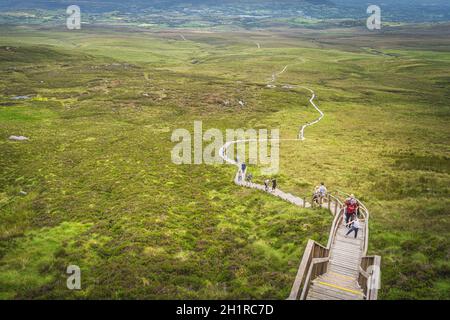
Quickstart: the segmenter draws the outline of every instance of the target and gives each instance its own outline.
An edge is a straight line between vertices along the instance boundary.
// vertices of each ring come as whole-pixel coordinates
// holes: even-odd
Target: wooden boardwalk
[[[355,240],[353,231],[347,238],[345,235],[349,229],[342,223],[338,229],[330,250],[330,258],[327,272],[313,280],[306,298],[308,300],[360,300],[364,299],[364,294],[362,289],[358,283],[360,261],[363,255],[363,231],[365,227],[365,223],[361,222],[361,228],[358,233],[358,236]]]
[[[348,230],[343,221],[343,206],[340,200],[330,195],[322,205],[323,208],[327,208],[334,216],[333,226],[331,228],[328,246],[324,247],[310,240],[306,249],[289,299],[320,300],[353,300],[376,299],[379,279],[379,273],[372,280],[373,274],[368,274],[368,267],[375,263],[379,266],[380,260],[379,256],[366,257],[368,237],[368,210],[361,204],[362,216],[360,220],[360,227],[356,239],[353,232],[346,237]],[[238,169],[234,181],[237,185],[266,192],[302,208],[309,208],[313,207],[305,198],[301,198],[285,192],[279,189],[274,190],[266,189],[264,185],[243,181]],[[372,281],[373,288],[365,284]]]
[[[276,197],[280,198],[297,206],[304,208],[304,207],[309,208],[311,207],[311,204],[304,199],[298,197],[293,195],[290,193],[283,192],[282,190],[278,189],[272,191],[270,187],[268,191],[265,190],[265,186],[260,184],[246,182],[244,181],[239,181],[238,177],[239,173],[236,175],[235,182],[236,184],[241,186],[266,192]]]

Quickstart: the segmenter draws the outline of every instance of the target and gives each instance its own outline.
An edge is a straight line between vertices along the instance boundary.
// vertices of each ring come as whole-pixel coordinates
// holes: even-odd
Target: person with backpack
[[[345,208],[344,207],[345,224],[346,224],[349,229],[350,227],[349,222],[356,214],[358,210],[358,203],[354,195],[352,193],[349,198],[346,199],[344,204]]]
[[[240,179],[238,180],[242,181],[240,180],[245,180],[246,169],[247,167],[245,163],[242,163],[240,167]]]
[[[348,227],[350,227],[350,230],[346,233],[345,237],[347,237],[351,232],[355,232],[354,238],[356,239],[357,237],[358,231],[360,228],[360,224],[358,218],[355,216],[351,221],[347,223]]]
[[[313,204],[320,206],[320,193],[319,188],[321,187],[317,185],[314,189],[313,197],[312,200]]]
[[[315,201],[319,206],[322,205],[323,201],[323,198],[324,200],[326,196],[328,191],[327,188],[323,182],[321,182],[320,185],[316,186],[316,188],[314,192]]]
[[[277,187],[277,181],[274,177],[272,180],[272,191],[275,191]]]
[[[318,190],[320,197],[321,203],[323,202],[322,200],[326,197],[327,193],[327,189],[323,182],[322,181],[318,189]]]

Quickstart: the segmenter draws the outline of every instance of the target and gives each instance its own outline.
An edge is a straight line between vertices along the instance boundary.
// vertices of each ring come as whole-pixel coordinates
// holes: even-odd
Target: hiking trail
[[[366,256],[368,244],[368,226],[369,212],[362,202],[358,200],[360,207],[360,227],[357,238],[353,238],[353,232],[349,238],[345,235],[348,229],[343,223],[344,205],[339,197],[328,194],[320,206],[329,210],[334,217],[326,248],[313,240],[309,240],[302,259],[288,300],[376,300],[380,281],[380,256]],[[246,172],[241,172],[241,163],[227,156],[227,148],[242,143],[253,142],[257,139],[241,139],[227,142],[223,145],[219,152],[220,157],[228,163],[237,166],[237,171],[234,177],[234,183],[240,186],[263,191],[282,199],[302,208],[311,208],[313,205],[307,201],[306,197],[299,197],[283,191],[278,188],[274,190],[266,190],[264,185],[246,181]],[[305,141],[305,129],[320,122],[325,115],[315,103],[316,94],[312,89],[302,86],[289,86],[290,89],[296,87],[308,90],[311,94],[309,102],[318,113],[319,117],[312,121],[301,125],[297,139],[258,139],[258,141]],[[286,71],[288,66],[285,66],[279,73],[273,73],[266,87],[271,88],[276,88],[275,83],[278,77]]]

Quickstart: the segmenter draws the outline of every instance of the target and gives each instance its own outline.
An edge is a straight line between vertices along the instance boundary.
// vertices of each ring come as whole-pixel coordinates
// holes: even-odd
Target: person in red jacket
[[[353,194],[351,194],[349,198],[346,199],[344,204],[345,206],[344,213],[345,219],[345,223],[348,224],[352,217],[357,215],[358,209],[358,202]]]

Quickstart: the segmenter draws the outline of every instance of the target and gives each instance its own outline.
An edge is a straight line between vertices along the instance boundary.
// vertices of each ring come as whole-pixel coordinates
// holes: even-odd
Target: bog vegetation
[[[399,26],[382,37],[355,30],[247,33],[184,33],[185,40],[175,33],[93,28],[75,32],[2,27],[0,49],[0,298],[96,298],[283,299],[288,296],[307,239],[311,238],[325,244],[332,217],[324,210],[303,210],[259,192],[240,188],[232,183],[234,167],[223,165],[174,165],[171,161],[171,132],[179,127],[191,130],[194,119],[203,121],[204,128],[280,128],[282,138],[295,138],[299,125],[317,117],[308,102],[309,92],[300,88],[287,90],[282,84],[305,85],[314,89],[326,117],[317,125],[306,130],[307,141],[281,143],[281,167],[277,177],[280,187],[297,195],[311,195],[313,186],[322,181],[333,191],[340,190],[356,193],[372,211],[369,253],[382,255],[382,285],[380,296],[385,299],[449,299],[449,186],[450,44],[444,37],[434,38],[426,25],[411,33]],[[71,291],[66,288],[66,266],[79,265],[82,271],[82,291]],[[277,88],[267,90],[266,85],[272,74],[287,65],[289,70],[278,78]],[[255,182],[265,178],[257,167],[251,166]],[[25,135],[29,141],[8,141],[10,135]]]

